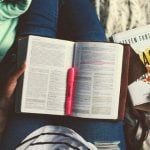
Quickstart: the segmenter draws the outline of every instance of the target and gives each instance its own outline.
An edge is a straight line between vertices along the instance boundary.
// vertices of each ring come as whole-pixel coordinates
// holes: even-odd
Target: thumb
[[[4,90],[4,97],[10,99],[13,94],[17,84],[17,81],[22,74],[24,73],[26,66],[26,64],[22,64],[24,65],[20,65],[22,66],[10,76],[7,83],[6,82],[6,86]]]

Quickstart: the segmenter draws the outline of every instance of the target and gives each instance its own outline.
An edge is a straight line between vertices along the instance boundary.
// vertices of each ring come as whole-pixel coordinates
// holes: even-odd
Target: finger
[[[21,64],[21,66],[18,70],[13,73],[9,79],[9,81],[14,80],[18,80],[19,77],[24,73],[26,66],[25,62],[22,66]]]
[[[9,79],[6,85],[4,93],[4,97],[9,98],[7,99],[11,98],[12,94],[13,95],[17,82],[18,78],[22,75],[25,70],[26,65],[24,63],[16,72],[12,74],[12,75]]]
[[[8,99],[10,99],[12,96],[14,92],[17,82],[17,80],[11,80],[11,82],[10,80],[6,86],[4,93],[4,97]]]

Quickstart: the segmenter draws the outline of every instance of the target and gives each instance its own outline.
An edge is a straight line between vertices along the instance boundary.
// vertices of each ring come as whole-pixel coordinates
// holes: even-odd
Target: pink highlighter
[[[65,113],[66,115],[70,115],[72,114],[73,102],[74,98],[75,86],[75,82],[77,74],[77,69],[74,67],[70,68],[69,68],[67,76],[67,85],[66,98],[65,109]]]

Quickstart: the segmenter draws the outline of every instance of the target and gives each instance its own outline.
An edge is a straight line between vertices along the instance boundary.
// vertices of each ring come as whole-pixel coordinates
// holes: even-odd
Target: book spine
[[[28,41],[28,37],[22,39],[20,39],[18,43],[17,54],[17,68],[19,67],[25,62],[27,50]],[[15,111],[19,113],[20,111],[21,113],[21,105],[22,93],[23,81],[24,77],[22,75],[18,80],[16,89],[15,94]]]
[[[127,96],[128,86],[128,78],[129,72],[130,56],[130,52],[131,50],[129,45],[125,45],[124,52],[123,56],[124,55],[123,59],[122,68],[121,83],[120,94],[119,109],[118,116],[118,120],[124,120],[125,111],[126,105]]]

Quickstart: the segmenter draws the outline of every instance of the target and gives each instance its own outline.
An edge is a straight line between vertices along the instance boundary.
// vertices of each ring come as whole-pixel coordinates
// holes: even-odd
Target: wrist
[[[6,97],[0,97],[0,135],[2,135],[5,129],[8,118],[11,110],[12,101]]]
[[[8,112],[7,114],[3,109],[0,109],[0,134],[2,134],[4,132],[7,121],[8,116]]]
[[[6,117],[9,113],[11,109],[12,103],[13,102],[9,99],[5,97],[1,97],[0,100],[0,110],[1,114],[3,111],[3,115],[4,113]]]

